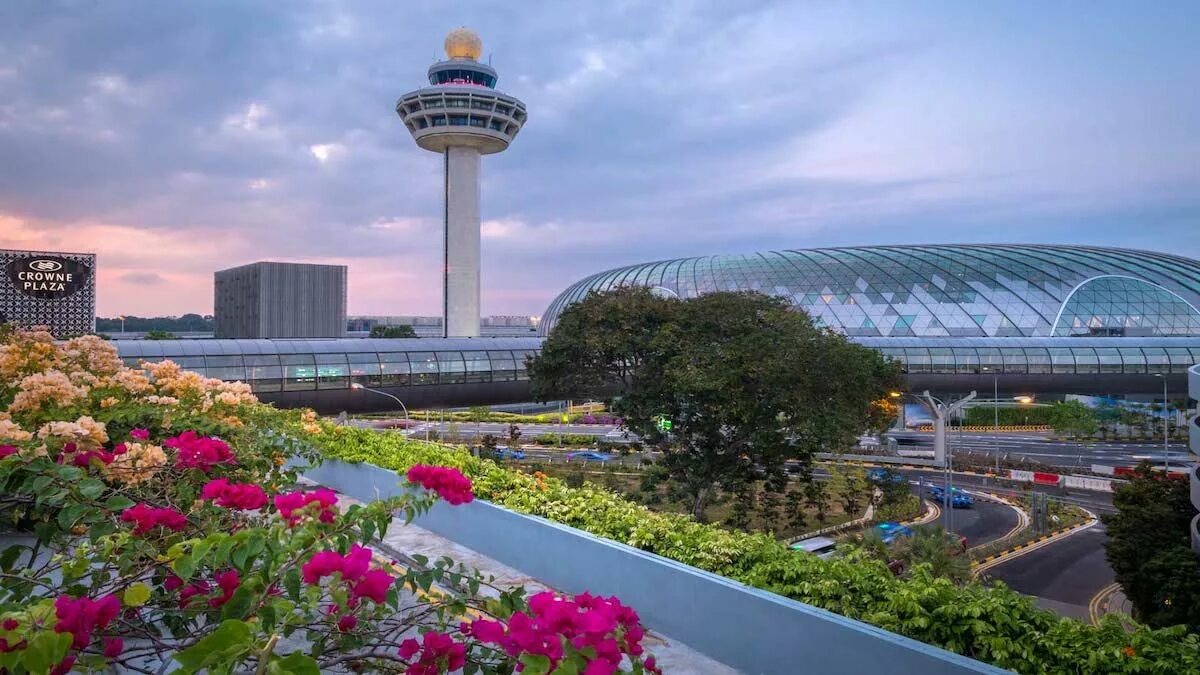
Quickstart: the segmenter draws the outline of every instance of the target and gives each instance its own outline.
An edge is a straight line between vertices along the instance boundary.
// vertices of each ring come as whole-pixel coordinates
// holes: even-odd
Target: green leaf
[[[270,664],[269,671],[281,675],[320,675],[320,670],[316,661],[307,655],[300,652],[293,652],[285,657],[275,660]]]
[[[149,599],[151,595],[151,589],[147,584],[139,582],[131,585],[126,589],[123,595],[124,605],[132,607],[138,607],[146,603]]]
[[[105,502],[105,507],[112,511],[122,511],[135,505],[134,501],[120,495],[112,495]]]
[[[284,586],[289,598],[294,601],[298,601],[300,596],[301,578],[299,573],[294,567],[286,573],[284,580]]]
[[[21,545],[12,544],[7,546],[0,554],[0,568],[6,572],[11,571],[18,558],[25,551],[29,548]]]
[[[97,499],[104,491],[106,486],[103,482],[95,478],[90,477],[80,482],[78,486],[81,495],[88,499]]]
[[[186,672],[195,672],[207,665],[227,665],[234,664],[250,649],[252,642],[252,631],[244,621],[229,619],[222,622],[216,630],[203,638],[191,647],[175,654],[173,658],[182,665]],[[68,642],[71,635],[67,634]]]
[[[222,617],[228,619],[237,619],[244,618],[250,609],[252,597],[248,589],[244,587],[238,587],[231,597],[222,607]]]
[[[549,672],[550,666],[550,659],[544,655],[526,654],[521,654],[520,661],[524,666],[522,673],[528,675],[544,675]]]
[[[181,580],[185,581],[189,580],[195,571],[196,563],[194,559],[189,555],[184,555],[174,561],[173,566],[175,573]]]
[[[32,673],[46,672],[63,660],[72,641],[71,633],[42,632],[29,639],[29,643],[24,652],[24,660],[26,668]]]
[[[90,507],[82,504],[71,504],[60,511],[57,518],[58,524],[64,529],[71,529],[79,519],[89,511]]]

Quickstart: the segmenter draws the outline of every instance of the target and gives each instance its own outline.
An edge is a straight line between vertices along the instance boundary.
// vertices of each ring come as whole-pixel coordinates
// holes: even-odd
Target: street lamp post
[[[394,400],[400,405],[404,414],[406,435],[410,422],[407,409],[403,402],[396,396],[383,391],[367,387],[366,386],[356,382],[351,384],[351,389],[358,390],[363,390],[392,398]]]
[[[991,371],[993,377],[994,393],[993,401],[994,419],[993,437],[995,460],[995,473],[998,477],[1000,470],[1000,449],[998,441],[998,372],[987,367],[981,368],[985,372]]]
[[[1156,373],[1155,376],[1161,378],[1163,382],[1163,401],[1164,423],[1163,469],[1165,473],[1169,471],[1169,465],[1168,461],[1169,455],[1169,438],[1167,388],[1167,378],[1165,374],[1160,373]]]
[[[924,391],[917,399],[926,407],[933,417],[934,421],[934,443],[935,463],[943,465],[945,487],[944,504],[948,531],[953,531],[951,491],[952,493],[952,452],[948,449],[945,426],[946,419],[960,411],[977,395],[975,391],[970,392],[967,396],[952,403],[946,403],[932,396],[928,391]]]

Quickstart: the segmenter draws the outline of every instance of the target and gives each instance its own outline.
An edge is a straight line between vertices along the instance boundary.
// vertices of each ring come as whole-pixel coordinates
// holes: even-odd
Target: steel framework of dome
[[[1176,337],[1200,335],[1200,261],[1157,252],[1112,248],[1040,245],[914,245],[785,250],[753,254],[705,256],[636,264],[594,274],[572,285],[548,306],[539,328],[546,335],[563,309],[595,290],[607,290],[626,285],[648,286],[665,294],[686,298],[713,291],[756,291],[784,297],[828,327],[855,337],[1041,337],[1108,336]]]

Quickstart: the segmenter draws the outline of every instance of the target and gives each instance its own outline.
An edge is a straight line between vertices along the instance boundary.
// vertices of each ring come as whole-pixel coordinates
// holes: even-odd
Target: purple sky
[[[509,151],[484,159],[484,314],[539,314],[557,293],[584,274],[639,261],[725,252],[880,243],[1023,242],[1083,243],[1157,249],[1200,258],[1200,51],[1194,47],[1200,3],[726,2],[241,2],[235,3],[12,0],[0,7],[0,247],[94,251],[100,255],[99,314],[210,312],[212,271],[260,259],[348,263],[351,313],[435,314],[440,306],[440,158],[417,148],[393,111],[396,97],[421,85],[448,29],[465,24],[480,32],[503,89],[528,103],[529,121]]]

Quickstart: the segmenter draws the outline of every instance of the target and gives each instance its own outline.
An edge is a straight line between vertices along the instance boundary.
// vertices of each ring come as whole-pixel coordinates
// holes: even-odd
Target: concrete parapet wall
[[[518,570],[564,592],[615,595],[634,606],[648,626],[743,672],[757,674],[809,672],[831,674],[999,673],[1004,671],[955,654],[658,556],[540,518],[520,514],[478,499],[468,505],[453,507],[441,502],[415,523]],[[362,501],[401,494],[405,489],[394,472],[370,465],[332,461],[304,472],[304,476]]]

